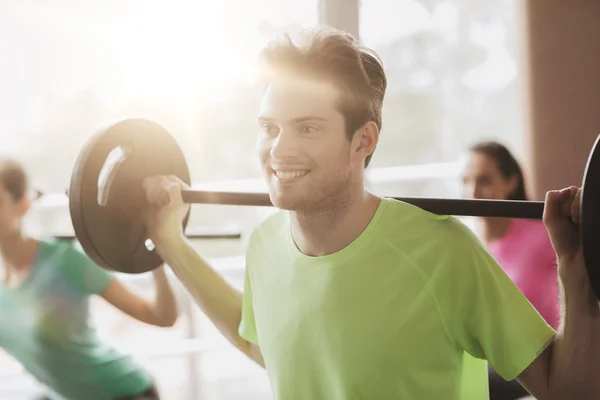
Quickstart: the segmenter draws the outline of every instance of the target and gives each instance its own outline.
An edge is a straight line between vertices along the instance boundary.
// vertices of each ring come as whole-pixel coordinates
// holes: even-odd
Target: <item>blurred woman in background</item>
[[[158,392],[148,371],[136,363],[130,355],[122,354],[101,341],[90,321],[89,301],[91,296],[97,295],[124,313],[147,324],[165,327],[173,326],[178,316],[176,300],[163,267],[153,271],[156,293],[155,302],[149,302],[132,293],[110,272],[96,265],[70,242],[55,240],[40,240],[23,234],[23,220],[31,205],[27,176],[22,166],[14,160],[3,157],[0,161],[0,251],[3,273],[0,289],[0,346],[21,363],[28,372],[50,390],[45,399],[96,400],[112,400],[159,399]]]
[[[483,217],[475,219],[474,230],[509,277],[553,329],[558,329],[560,315],[558,287],[558,275],[555,252],[552,246],[543,222],[538,220]],[[468,155],[463,174],[463,197],[477,199],[508,200],[528,200],[522,170],[515,158],[505,146],[493,141],[477,143],[469,149]],[[529,394],[515,381],[507,382],[490,369],[490,400],[517,399]]]

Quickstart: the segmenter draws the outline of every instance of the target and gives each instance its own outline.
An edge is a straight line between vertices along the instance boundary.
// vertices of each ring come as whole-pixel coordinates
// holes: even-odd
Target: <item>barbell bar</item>
[[[185,236],[186,238],[194,240],[220,240],[241,239],[241,233],[218,233],[186,233]],[[58,240],[65,241],[72,241],[77,239],[76,235],[66,234],[62,234],[60,235],[53,235],[52,237]]]
[[[534,201],[500,200],[457,199],[424,198],[410,197],[393,197],[394,199],[408,203],[428,211],[438,214],[461,216],[497,217],[505,217],[529,219],[542,219],[544,209],[544,202]],[[253,193],[206,191],[199,191],[186,189],[182,191],[182,198],[185,203],[196,204],[212,204],[246,206],[273,206],[268,193]]]
[[[142,185],[144,178],[159,175],[175,175],[189,186],[190,174],[182,150],[172,136],[159,124],[143,118],[128,118],[102,127],[85,143],[75,163],[69,189],[69,207],[75,233],[84,250],[96,263],[109,269],[127,273],[141,273],[158,267],[163,262],[152,248],[147,247],[147,234],[144,221],[147,203]],[[600,251],[596,250],[595,238],[600,234],[600,156],[599,135],[594,144],[585,166],[581,201],[580,232],[587,271],[596,295],[600,300]],[[531,201],[393,197],[398,200],[414,205],[432,213],[443,215],[542,219],[544,211],[544,202]],[[185,203],[249,206],[273,206],[267,193],[249,193],[198,191],[189,189],[181,191]],[[189,212],[183,222],[184,229],[189,218]],[[111,157],[117,149],[118,157]],[[107,164],[107,157],[112,161]]]

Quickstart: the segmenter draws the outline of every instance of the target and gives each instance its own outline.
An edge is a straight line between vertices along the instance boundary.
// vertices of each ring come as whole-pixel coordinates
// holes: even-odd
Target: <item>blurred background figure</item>
[[[558,329],[560,310],[555,253],[542,221],[538,220],[482,217],[474,219],[473,229],[515,284],[554,329]],[[478,142],[469,149],[463,173],[462,191],[463,197],[477,199],[508,200],[528,200],[522,168],[511,152],[503,145],[494,141]],[[490,400],[516,399],[528,394],[517,381],[507,382],[490,369]]]
[[[119,311],[149,325],[170,327],[176,322],[178,314],[176,300],[163,267],[153,271],[157,296],[154,302],[148,302],[127,289],[113,274],[95,264],[70,242],[58,240],[41,240],[24,234],[22,221],[30,209],[32,199],[29,195],[28,178],[23,167],[15,159],[1,158],[0,163],[0,267],[2,274],[0,286],[0,346],[23,366],[26,371],[45,387],[48,394],[39,399],[91,399],[150,400],[159,398],[153,376],[129,354],[118,351],[101,340],[90,318],[89,299],[96,294]]]

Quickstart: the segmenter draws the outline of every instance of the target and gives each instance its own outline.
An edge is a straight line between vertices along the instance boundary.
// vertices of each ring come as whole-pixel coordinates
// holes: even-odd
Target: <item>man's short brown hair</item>
[[[363,46],[349,33],[326,27],[303,31],[298,43],[294,43],[288,34],[281,39],[270,43],[261,53],[261,61],[265,71],[285,71],[301,76],[318,79],[334,83],[341,91],[340,111],[345,118],[347,136],[350,141],[356,131],[369,121],[373,121],[381,131],[382,125],[382,105],[387,85],[387,81],[383,68],[383,63],[375,52]],[[365,159],[365,168],[369,164],[372,154]],[[267,72],[267,81],[270,74]]]

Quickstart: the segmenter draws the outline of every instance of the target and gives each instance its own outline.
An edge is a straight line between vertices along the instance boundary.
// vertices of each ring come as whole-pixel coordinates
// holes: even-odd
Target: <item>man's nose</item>
[[[283,159],[297,156],[299,149],[299,144],[297,138],[290,131],[282,130],[274,141],[270,151],[270,154],[273,159]]]

